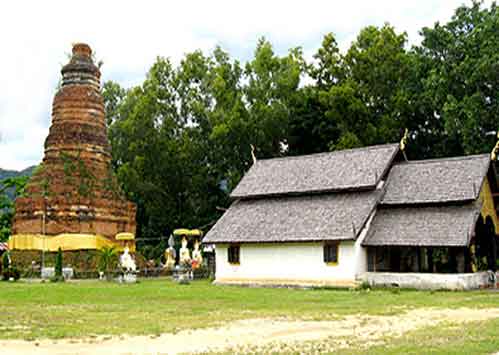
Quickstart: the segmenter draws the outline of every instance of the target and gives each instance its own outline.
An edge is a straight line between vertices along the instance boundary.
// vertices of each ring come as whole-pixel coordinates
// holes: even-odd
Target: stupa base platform
[[[62,251],[95,250],[99,250],[108,247],[115,247],[117,251],[123,251],[127,245],[131,253],[135,251],[135,240],[112,240],[104,236],[91,234],[81,234],[65,233],[53,236],[44,236],[40,234],[18,234],[10,237],[8,244],[10,250],[42,250],[50,252],[56,252],[60,247]]]

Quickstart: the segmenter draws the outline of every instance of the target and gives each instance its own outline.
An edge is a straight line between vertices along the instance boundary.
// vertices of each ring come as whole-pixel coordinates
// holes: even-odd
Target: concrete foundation
[[[492,280],[494,274],[490,272],[464,273],[454,274],[416,273],[400,273],[378,272],[367,272],[362,276],[362,280],[368,282],[370,286],[387,287],[396,287],[405,288],[426,289],[435,290],[439,289],[452,290],[470,290],[490,287],[494,287],[494,283]]]

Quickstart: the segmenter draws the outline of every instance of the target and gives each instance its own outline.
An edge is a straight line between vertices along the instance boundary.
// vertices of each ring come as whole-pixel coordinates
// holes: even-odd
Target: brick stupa
[[[136,228],[135,217],[136,209],[134,204],[126,200],[115,179],[111,165],[110,145],[108,141],[103,98],[100,91],[100,69],[93,63],[91,50],[88,45],[79,43],[73,46],[70,62],[62,68],[62,83],[53,100],[52,122],[46,142],[43,161],[27,185],[26,196],[17,199],[15,205],[16,212],[13,222],[13,235],[9,241],[13,249],[56,250],[60,247],[65,250],[99,249],[105,246],[116,245],[120,250],[126,245],[135,250],[134,237]]]

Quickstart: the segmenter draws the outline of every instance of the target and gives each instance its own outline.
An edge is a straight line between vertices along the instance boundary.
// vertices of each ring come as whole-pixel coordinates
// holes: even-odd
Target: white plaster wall
[[[357,242],[349,241],[343,241],[339,243],[338,262],[335,266],[324,263],[323,258],[323,242],[305,243],[274,243],[240,244],[240,265],[228,264],[227,253],[228,245],[216,245],[216,283],[259,283],[292,284],[341,285],[350,285],[354,283],[358,274],[366,272],[366,255],[358,240]]]
[[[367,259],[367,249],[361,245],[367,235],[370,228],[372,222],[376,214],[376,210],[374,210],[369,217],[364,227],[359,236],[355,242],[354,246],[355,262],[356,267],[355,272],[356,279],[360,279],[368,270]],[[380,183],[381,185],[385,182],[381,181]]]
[[[240,244],[240,263],[236,265],[228,263],[228,244],[220,244],[216,246],[216,283],[256,283],[279,284],[353,286],[357,281],[362,279],[367,270],[367,250],[360,245],[366,236],[376,212],[373,211],[356,241],[339,241],[338,263],[334,265],[323,263],[323,242],[295,243],[266,243]]]

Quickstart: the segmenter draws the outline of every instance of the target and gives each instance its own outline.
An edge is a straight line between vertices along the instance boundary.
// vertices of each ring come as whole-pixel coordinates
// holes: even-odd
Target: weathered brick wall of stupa
[[[37,234],[56,235],[65,233],[92,234],[104,236],[112,240],[117,233],[126,232],[135,234],[135,205],[127,201],[120,190],[112,171],[110,149],[107,137],[104,104],[100,89],[100,70],[93,62],[90,47],[85,44],[75,44],[70,62],[62,68],[62,85],[53,99],[52,122],[48,136],[45,142],[45,152],[43,162],[28,184],[25,197],[16,199],[16,211],[13,223],[13,234]],[[42,221],[45,213],[45,223]]]

